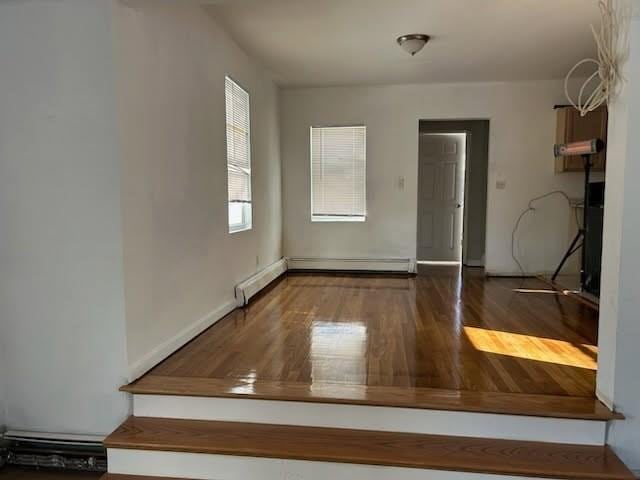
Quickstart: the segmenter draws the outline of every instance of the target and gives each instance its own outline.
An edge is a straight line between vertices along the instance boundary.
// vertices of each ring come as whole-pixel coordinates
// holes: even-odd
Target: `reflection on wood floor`
[[[235,311],[151,371],[150,375],[237,383],[246,387],[259,382],[274,382],[313,389],[314,385],[386,387],[420,387],[469,391],[541,394],[592,397],[595,392],[597,313],[572,299],[551,290],[541,281],[534,279],[485,278],[481,270],[430,267],[415,278],[311,274],[289,274],[245,309]]]

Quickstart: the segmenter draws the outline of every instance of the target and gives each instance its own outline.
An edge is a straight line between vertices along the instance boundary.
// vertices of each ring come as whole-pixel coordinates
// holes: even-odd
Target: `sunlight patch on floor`
[[[472,344],[477,350],[487,353],[510,356],[519,358],[593,370],[597,369],[597,347],[586,344],[575,344],[565,341],[501,331],[465,326],[465,333]]]

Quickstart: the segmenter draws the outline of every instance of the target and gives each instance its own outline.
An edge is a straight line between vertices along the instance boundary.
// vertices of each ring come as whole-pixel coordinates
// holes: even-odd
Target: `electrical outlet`
[[[405,184],[405,179],[403,176],[399,176],[398,179],[397,185],[400,190],[404,190]]]

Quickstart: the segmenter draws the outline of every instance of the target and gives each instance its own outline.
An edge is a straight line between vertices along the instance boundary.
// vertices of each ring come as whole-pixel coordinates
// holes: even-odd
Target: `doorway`
[[[488,163],[489,120],[456,120],[452,121],[420,120],[419,125],[418,166],[418,196],[417,247],[416,258],[419,263],[484,266],[485,248]]]
[[[419,147],[419,208],[417,261],[447,264],[460,264],[462,260],[462,253],[465,169],[466,157],[466,133],[431,133],[421,132]]]

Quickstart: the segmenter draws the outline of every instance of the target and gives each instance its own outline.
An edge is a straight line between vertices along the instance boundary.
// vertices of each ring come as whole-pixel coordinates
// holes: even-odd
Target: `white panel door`
[[[457,134],[419,134],[419,181],[417,259],[424,261],[437,261],[460,262],[462,255],[462,236],[464,180],[466,149],[466,133]]]

